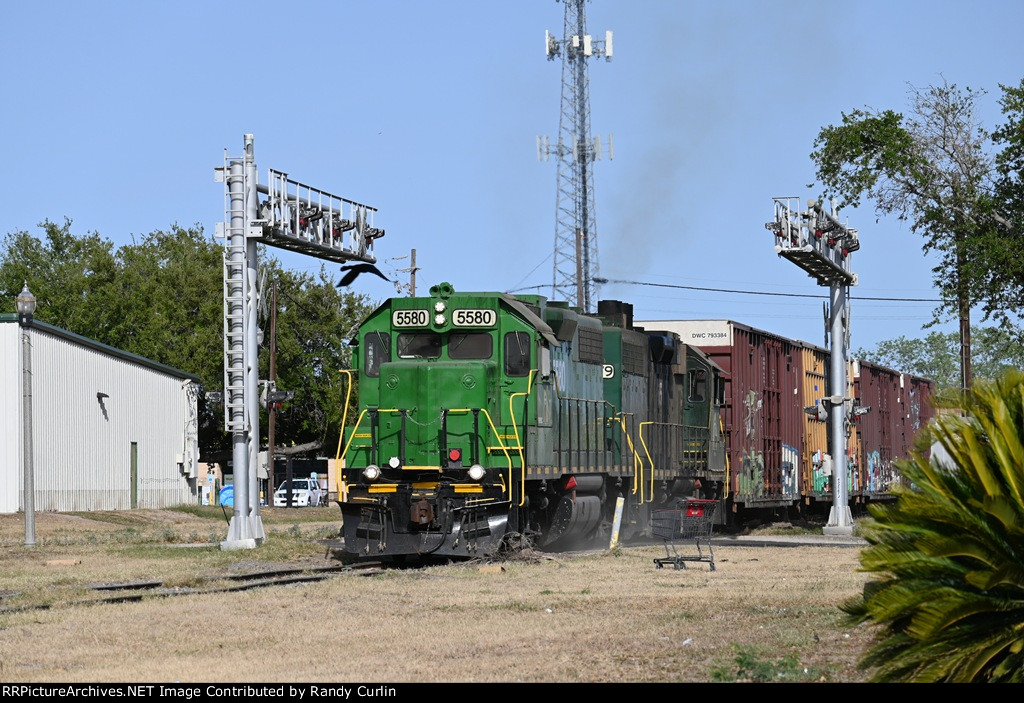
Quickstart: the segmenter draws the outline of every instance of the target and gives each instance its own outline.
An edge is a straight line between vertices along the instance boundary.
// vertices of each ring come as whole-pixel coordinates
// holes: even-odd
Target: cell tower
[[[558,40],[545,31],[545,49],[548,60],[562,56],[562,91],[558,142],[552,146],[547,137],[538,137],[538,158],[545,161],[553,153],[558,159],[556,214],[552,298],[575,302],[576,306],[587,312],[593,311],[597,298],[595,279],[598,275],[598,246],[594,205],[593,161],[603,157],[600,137],[591,138],[589,86],[587,62],[591,57],[604,57],[606,61],[612,59],[612,31],[606,31],[604,40],[596,40],[586,33],[585,0],[562,0],[565,4],[563,40]],[[610,134],[607,142],[609,159],[613,158],[613,145]]]

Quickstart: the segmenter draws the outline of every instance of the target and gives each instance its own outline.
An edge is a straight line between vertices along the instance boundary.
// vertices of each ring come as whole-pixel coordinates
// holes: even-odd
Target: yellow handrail
[[[362,421],[363,417],[367,414],[368,410],[364,408],[361,412],[354,426],[344,450],[339,457],[335,459],[342,459],[346,456],[351,444]],[[339,440],[339,447],[340,445],[340,438]]]
[[[650,454],[643,435],[643,430],[645,425],[657,424],[652,421],[647,422],[641,422],[639,426],[639,437],[647,458],[651,465],[649,498],[647,502],[653,502],[653,494],[655,469],[653,460]]]
[[[531,369],[528,376],[528,387],[526,392],[523,392],[510,394],[509,403],[510,420],[514,430],[521,463],[521,494],[519,507],[525,506],[525,484],[526,468],[522,442],[520,438],[512,405],[512,400],[518,396],[528,396],[532,390],[532,381],[537,369]],[[510,471],[510,483],[512,479]]]
[[[342,477],[341,467],[337,465],[341,456],[341,449],[347,417],[352,386],[352,370],[340,369],[339,373],[344,374],[347,379],[346,393],[342,420],[339,435],[338,446],[336,452],[336,464],[335,468],[336,476],[336,494],[340,499],[343,494],[344,484]]]
[[[625,419],[626,413],[622,413],[621,417],[616,417],[621,427],[624,435],[634,458],[634,473],[632,494],[636,494],[639,487],[640,495],[640,502],[643,503],[643,462],[636,450],[628,431]]]
[[[513,469],[510,455],[507,448],[502,440],[501,436],[498,432],[494,423],[486,408],[479,408],[480,412],[482,412],[487,420],[488,424],[496,438],[500,447],[505,455],[508,463],[509,475],[509,481],[511,482]],[[463,408],[459,409],[449,409],[447,413],[465,413],[472,412],[472,408]],[[505,487],[503,479],[499,473],[499,478],[502,478],[503,493],[507,492],[507,488]]]

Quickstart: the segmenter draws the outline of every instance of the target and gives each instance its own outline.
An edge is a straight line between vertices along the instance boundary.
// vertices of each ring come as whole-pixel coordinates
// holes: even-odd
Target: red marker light
[[[574,476],[569,476],[564,483],[564,490],[568,491],[575,488],[577,484],[577,482]]]
[[[460,460],[462,456],[461,449],[454,448],[449,450],[448,455],[450,461],[456,462]]]

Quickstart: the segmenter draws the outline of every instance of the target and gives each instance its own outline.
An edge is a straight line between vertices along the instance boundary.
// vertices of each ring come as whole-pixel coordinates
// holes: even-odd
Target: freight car
[[[358,557],[403,557],[409,555],[469,556],[494,552],[510,536],[527,535],[540,545],[555,548],[604,534],[618,521],[624,538],[648,528],[651,511],[678,496],[720,497],[725,482],[725,449],[718,412],[722,388],[721,369],[696,347],[681,344],[674,333],[634,330],[629,304],[602,300],[596,318],[538,296],[512,296],[500,293],[457,293],[448,282],[431,288],[429,297],[389,299],[362,323],[354,340],[354,364],[359,370],[358,416],[344,439],[342,481],[340,495],[345,549]]]
[[[802,506],[832,502],[832,466],[827,423],[813,410],[832,394],[828,377],[830,353],[827,349],[728,320],[660,320],[640,322],[676,332],[684,343],[696,345],[726,371],[722,412],[730,470],[725,495],[732,510]],[[848,361],[846,397],[851,401],[847,430],[847,489],[853,504],[891,498],[891,489],[900,479],[892,461],[909,456],[915,434],[932,417],[933,382],[864,361]]]

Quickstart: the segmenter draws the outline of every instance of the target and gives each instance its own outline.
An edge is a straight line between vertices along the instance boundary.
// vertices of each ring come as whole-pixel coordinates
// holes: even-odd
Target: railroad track
[[[83,586],[86,590],[109,595],[102,595],[97,597],[72,599],[49,603],[18,606],[0,606],[0,614],[41,610],[67,606],[130,603],[152,598],[219,593],[226,593],[270,587],[322,581],[343,573],[356,573],[363,576],[372,576],[384,570],[380,562],[363,562],[346,565],[275,569],[242,574],[217,576],[205,579],[209,586],[183,587],[169,586],[163,581],[147,581],[96,583]],[[0,594],[0,603],[21,594],[16,592]]]

